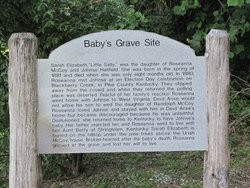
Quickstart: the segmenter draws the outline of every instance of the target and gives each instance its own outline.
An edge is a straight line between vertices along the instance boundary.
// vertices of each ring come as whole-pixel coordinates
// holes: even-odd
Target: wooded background
[[[208,32],[212,29],[220,29],[225,30],[229,33],[230,43],[230,69],[231,73],[230,96],[230,137],[231,153],[232,157],[239,157],[243,161],[233,161],[241,166],[246,165],[250,158],[249,140],[250,98],[250,20],[250,0],[215,0],[211,1],[199,0],[89,0],[20,0],[16,1],[10,0],[0,0],[0,162],[0,187],[7,187],[8,169],[9,145],[8,83],[7,79],[8,53],[7,41],[11,34],[15,32],[29,32],[34,33],[37,37],[39,42],[38,51],[38,58],[47,58],[49,53],[57,47],[70,40],[86,34],[101,31],[119,29],[130,29],[143,30],[156,33],[170,37],[191,46],[195,51],[197,55],[204,55],[205,47],[205,38]],[[43,170],[46,178],[79,174],[81,167],[82,156],[76,155],[47,155],[42,157],[43,163]]]

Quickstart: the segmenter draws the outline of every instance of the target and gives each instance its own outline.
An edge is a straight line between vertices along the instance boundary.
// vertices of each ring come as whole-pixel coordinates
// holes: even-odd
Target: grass
[[[186,186],[197,187],[201,187],[202,176],[203,156],[202,152],[179,152],[177,153],[124,153],[102,154],[85,154],[85,172],[79,177],[75,179],[82,179],[82,185],[77,184],[77,186],[98,188],[121,187],[132,187],[130,188],[139,187],[147,188],[156,187],[175,187],[180,184],[183,188]],[[47,183],[48,187],[52,186]]]
[[[113,153],[91,154],[84,154],[83,163],[84,169],[83,173],[76,177],[72,176],[67,168],[67,164],[71,162],[68,159],[68,155],[47,155],[43,157],[43,162],[44,188],[51,188],[104,188],[167,188],[202,188],[203,164],[203,152],[162,152],[160,153]],[[243,130],[239,129],[231,132],[230,137],[231,148],[230,171],[230,187],[234,188],[236,187],[245,188],[250,187],[250,145],[249,126],[246,126]],[[1,179],[0,187],[7,187],[7,179]]]
[[[162,152],[160,153],[114,153],[92,154],[84,154],[84,171],[80,176],[58,180],[58,176],[53,176],[56,180],[54,181],[52,176],[49,175],[50,180],[45,181],[45,188],[83,187],[98,188],[147,188],[202,188],[203,166],[203,152]],[[249,126],[246,126],[242,129],[231,131],[230,138],[231,149],[230,168],[230,174],[229,179],[230,183],[230,187],[246,188],[250,187],[250,135]]]

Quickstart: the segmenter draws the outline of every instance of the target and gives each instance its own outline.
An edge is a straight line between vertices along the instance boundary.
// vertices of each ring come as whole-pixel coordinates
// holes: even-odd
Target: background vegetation
[[[153,32],[173,38],[189,45],[200,55],[204,53],[204,44],[206,35],[212,28],[225,30],[229,33],[231,49],[230,56],[231,83],[230,106],[230,123],[231,165],[231,175],[236,183],[243,187],[250,187],[249,181],[250,165],[249,121],[250,117],[250,77],[249,73],[250,47],[250,0],[216,0],[210,1],[198,0],[80,0],[0,0],[0,162],[0,187],[7,187],[8,171],[8,134],[9,134],[7,77],[8,55],[7,41],[12,32],[33,32],[39,40],[39,58],[47,57],[51,50],[67,41],[86,34],[103,30],[124,29],[135,29]],[[184,187],[200,187],[202,174],[202,154],[198,153],[124,154],[85,154],[82,161],[83,173],[80,180],[85,182],[85,186],[94,187],[136,187],[169,186],[180,185]],[[68,177],[78,174],[82,168],[75,170],[77,156],[71,155],[43,155],[43,163],[44,179],[53,180],[57,178]],[[106,176],[107,169],[113,177]],[[55,183],[47,180],[47,186]],[[65,182],[60,182],[57,186],[64,186]],[[198,161],[200,165],[196,165]]]

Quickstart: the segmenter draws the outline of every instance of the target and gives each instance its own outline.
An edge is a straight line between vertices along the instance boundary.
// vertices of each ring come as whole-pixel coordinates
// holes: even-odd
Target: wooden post
[[[229,71],[229,44],[228,35],[225,31],[217,30],[211,30],[208,35],[206,39],[207,70],[207,78],[208,110],[207,114],[208,128],[208,150],[209,151],[205,152],[204,165],[203,188],[228,188],[228,174],[229,158],[228,135],[228,121],[229,99],[229,80],[230,76]]]
[[[37,39],[32,33],[18,33],[12,35],[9,40],[9,68],[8,72],[9,86],[9,102],[10,124],[10,151],[9,174],[9,188],[36,188],[41,187],[41,169],[39,157],[37,153],[36,129],[37,121],[37,94],[36,71],[36,63]]]

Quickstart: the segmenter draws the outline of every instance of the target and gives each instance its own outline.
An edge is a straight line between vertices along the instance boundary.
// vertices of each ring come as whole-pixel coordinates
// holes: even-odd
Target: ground
[[[85,168],[82,174],[76,177],[70,176],[65,178],[61,177],[48,180],[44,180],[45,188],[83,188],[87,187],[100,188],[118,187],[125,188],[133,188],[137,187],[148,188],[196,188],[202,187],[203,159],[203,152],[185,152],[169,153],[134,153],[100,154],[84,154],[84,164]],[[230,180],[230,188],[246,188],[250,187],[250,169],[249,150],[247,150],[246,156],[241,159],[236,158],[240,156],[232,156],[231,160],[229,182]],[[237,162],[240,164],[235,164]]]

